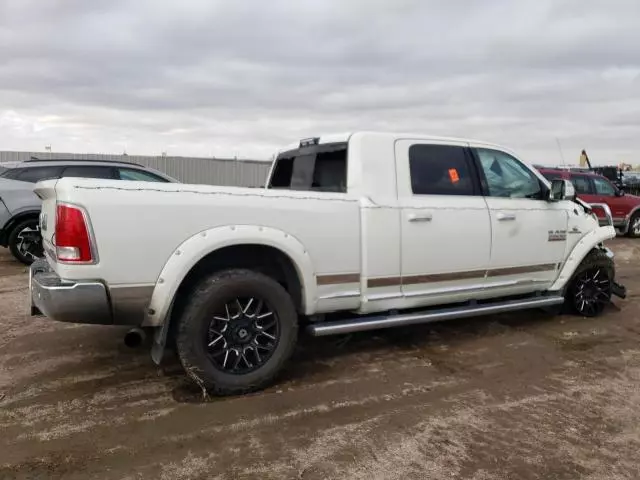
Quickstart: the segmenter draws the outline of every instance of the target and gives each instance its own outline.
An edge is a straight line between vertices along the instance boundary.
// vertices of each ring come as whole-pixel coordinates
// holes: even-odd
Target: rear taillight
[[[83,212],[80,208],[68,205],[58,204],[56,214],[55,239],[57,261],[66,262],[90,263],[94,261],[88,226]]]

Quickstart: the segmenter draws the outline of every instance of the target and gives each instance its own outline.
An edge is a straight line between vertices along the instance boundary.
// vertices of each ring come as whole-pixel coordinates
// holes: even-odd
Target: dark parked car
[[[178,181],[160,172],[138,164],[123,162],[76,160],[57,160],[31,160],[26,162],[0,165],[0,227],[0,246],[8,247],[16,259],[26,264],[32,263],[35,259],[43,255],[39,224],[40,200],[33,191],[34,184],[39,181],[52,178],[76,177],[155,182],[176,182]]]

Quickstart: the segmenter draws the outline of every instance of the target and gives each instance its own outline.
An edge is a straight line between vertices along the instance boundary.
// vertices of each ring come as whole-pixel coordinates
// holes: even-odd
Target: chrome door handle
[[[422,215],[415,214],[411,214],[408,216],[409,222],[428,222],[432,220],[432,214],[420,214]]]
[[[496,217],[498,221],[511,221],[516,219],[516,215],[515,214],[499,212],[500,213],[497,213]]]

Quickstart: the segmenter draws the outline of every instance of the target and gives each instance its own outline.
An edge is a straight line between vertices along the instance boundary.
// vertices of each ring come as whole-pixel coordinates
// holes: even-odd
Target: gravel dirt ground
[[[279,383],[266,391],[240,398],[206,399],[185,380],[175,358],[160,370],[151,362],[148,349],[128,350],[122,344],[123,328],[67,325],[26,316],[27,271],[0,248],[0,450],[0,478],[129,479],[453,479],[640,479],[640,308],[634,292],[640,291],[640,242],[618,238],[609,244],[617,254],[618,278],[630,291],[626,301],[618,300],[601,318],[553,317],[535,311],[326,339],[302,338],[297,353]]]

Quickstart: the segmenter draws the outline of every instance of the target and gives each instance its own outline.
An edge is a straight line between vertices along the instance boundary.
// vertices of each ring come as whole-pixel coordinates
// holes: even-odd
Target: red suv
[[[550,168],[539,168],[539,172],[548,180],[557,179],[563,179],[570,180],[574,186],[578,197],[586,203],[604,203],[608,205],[612,214],[614,225],[620,232],[632,237],[640,237],[640,197],[626,194],[620,190],[604,176],[592,173]],[[605,220],[603,215],[599,215],[601,222]],[[599,214],[599,209],[595,208],[595,213]]]

